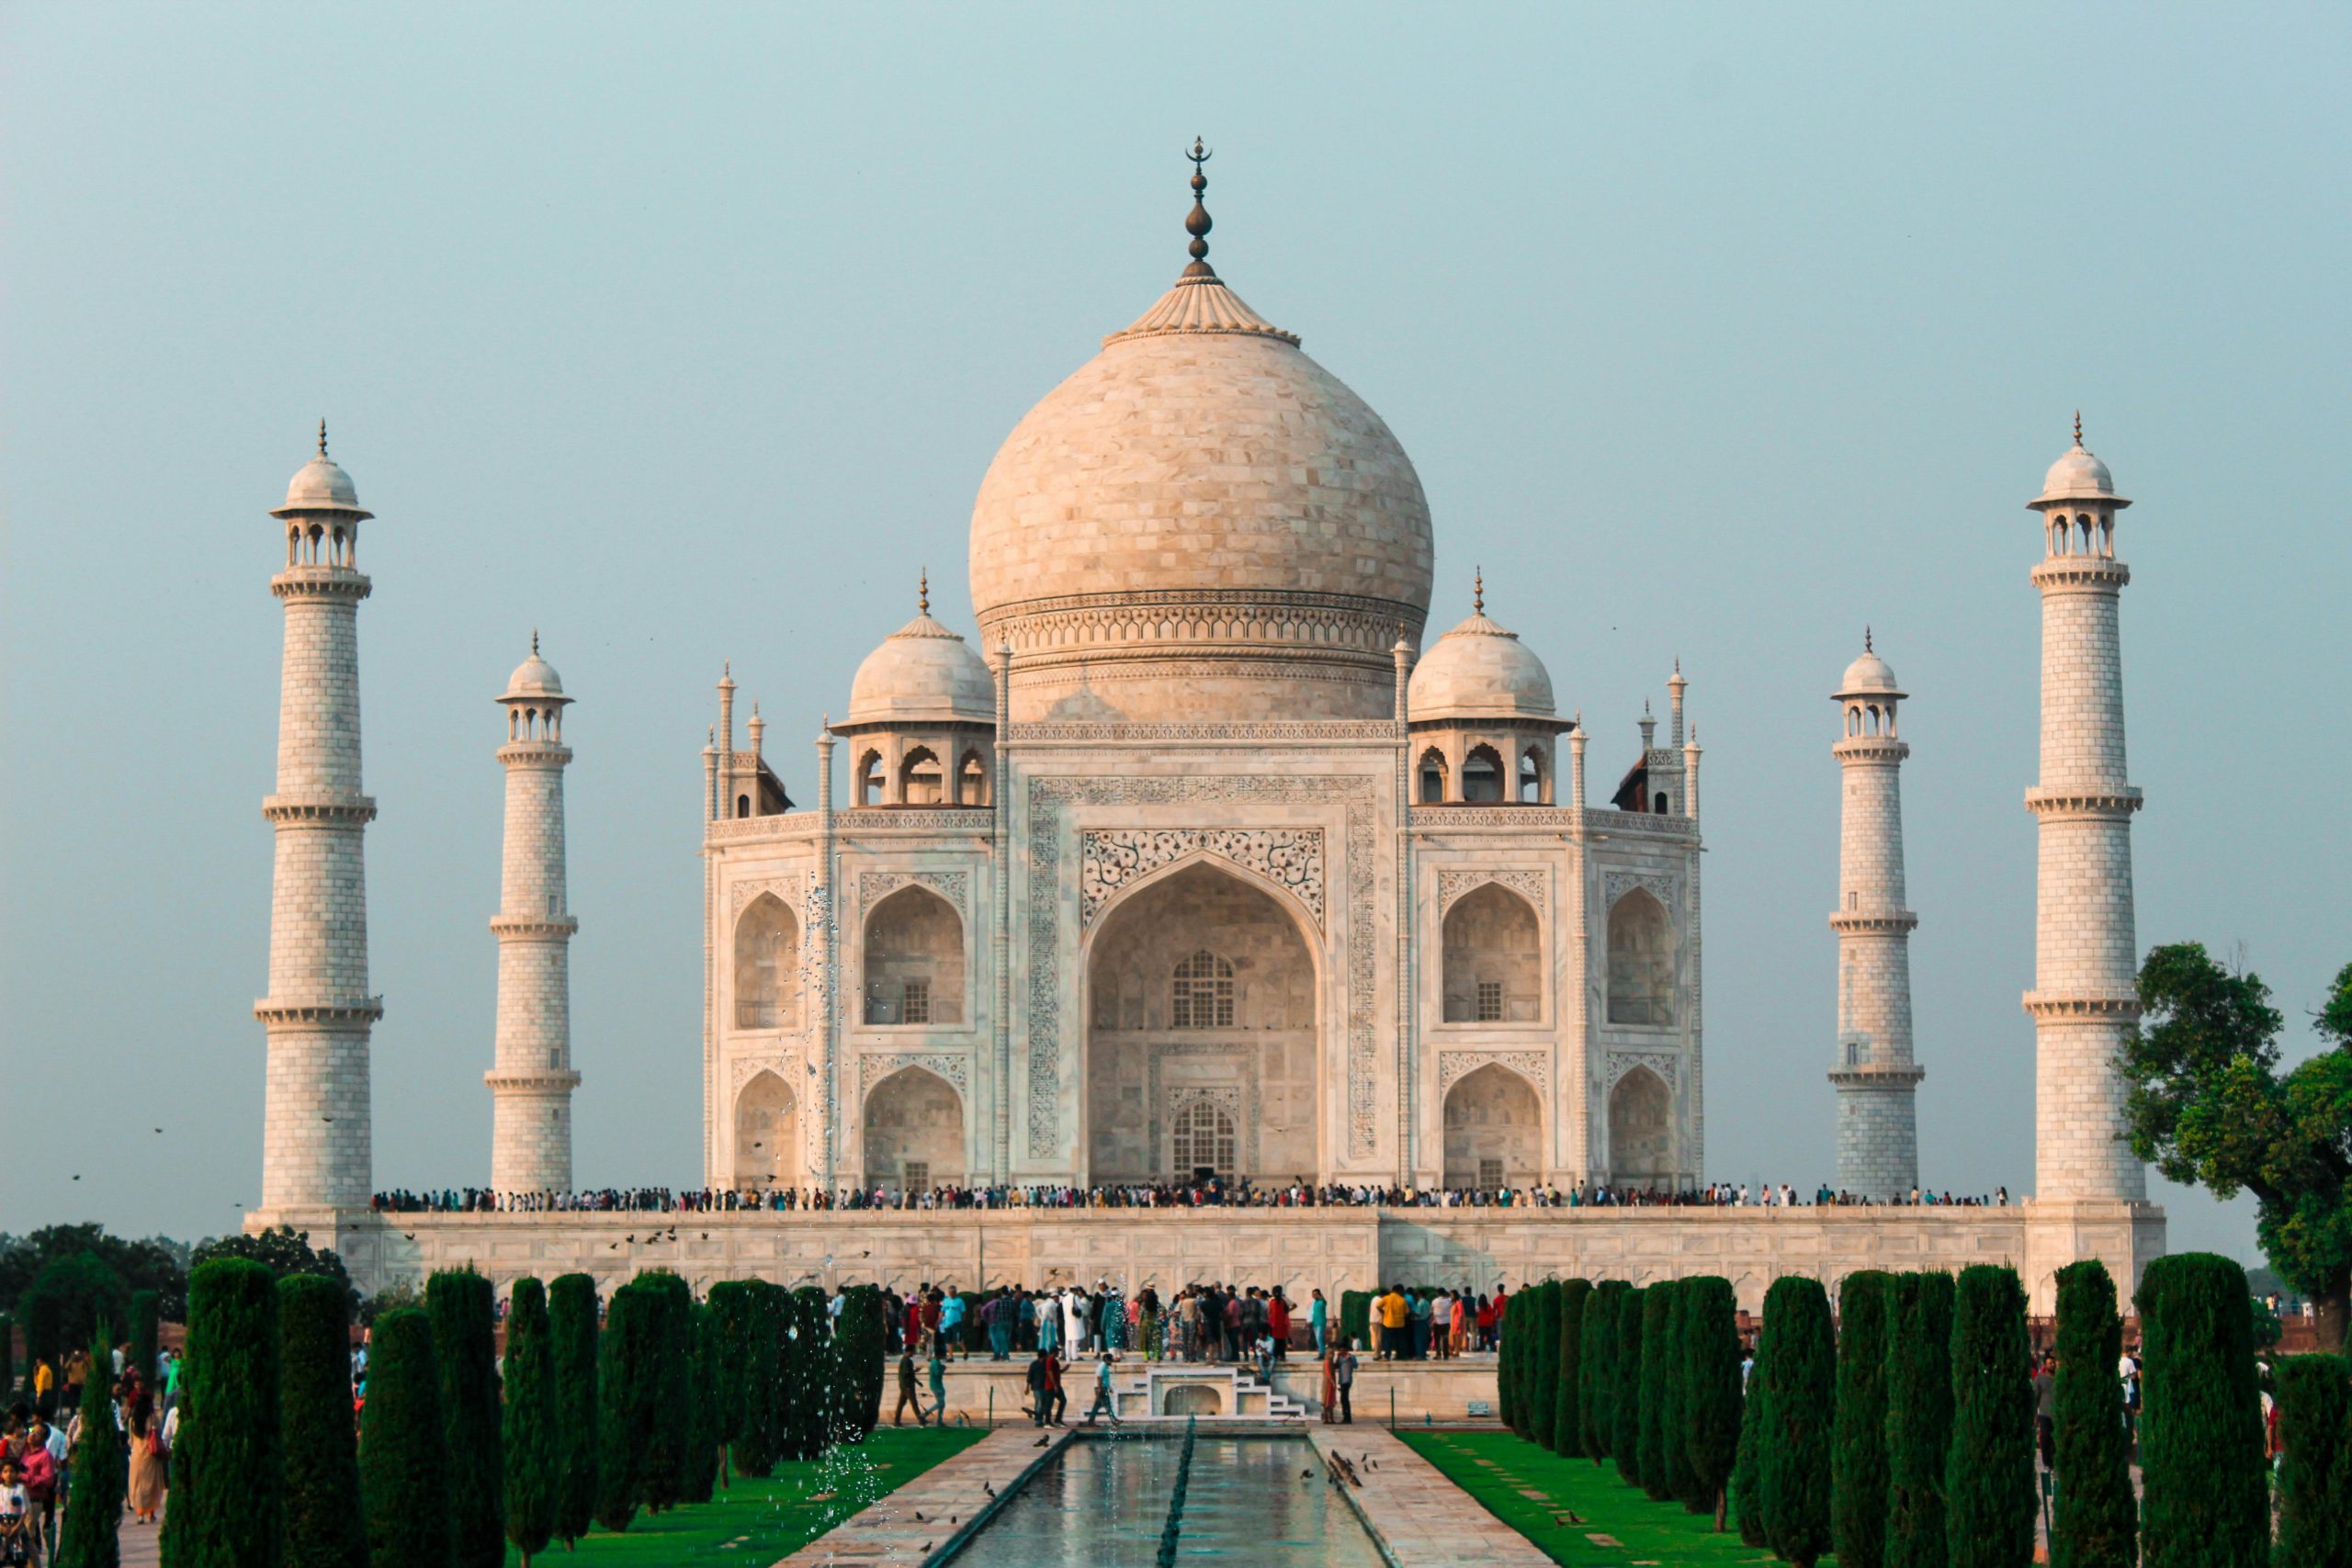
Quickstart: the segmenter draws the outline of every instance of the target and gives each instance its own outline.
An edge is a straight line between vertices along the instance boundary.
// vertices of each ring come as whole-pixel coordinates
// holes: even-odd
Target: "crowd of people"
[[[1366,1207],[1371,1208],[1865,1206],[1875,1201],[1822,1184],[1808,1201],[1791,1184],[1715,1182],[1690,1189],[1595,1185],[1476,1188],[1313,1184],[1301,1178],[1286,1185],[1260,1185],[1246,1179],[1078,1186],[1047,1184],[971,1187],[945,1184],[913,1191],[889,1187],[824,1189],[783,1186],[737,1190],[606,1189],[575,1192],[503,1192],[474,1188],[377,1193],[371,1206],[379,1213],[617,1212],[634,1213],[820,1212],[838,1210],[913,1210]],[[2006,1186],[1990,1196],[1961,1196],[1916,1188],[1891,1206],[2007,1206]]]
[[[74,1497],[73,1476],[75,1456],[86,1454],[84,1396],[92,1377],[106,1378],[107,1399],[127,1484],[123,1507],[130,1524],[153,1526],[163,1508],[169,1453],[179,1422],[179,1355],[161,1351],[153,1369],[132,1364],[130,1343],[114,1346],[107,1365],[80,1349],[58,1362],[37,1359],[0,1420],[0,1568],[38,1568],[52,1560]]]

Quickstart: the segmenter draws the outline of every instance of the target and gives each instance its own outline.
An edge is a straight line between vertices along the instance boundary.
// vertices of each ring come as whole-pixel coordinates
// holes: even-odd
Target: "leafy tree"
[[[170,1497],[159,1541],[164,1568],[279,1568],[283,1543],[283,1455],[280,1410],[280,1336],[276,1280],[267,1268],[252,1260],[224,1257],[198,1264],[190,1275],[183,1379],[184,1414],[170,1460]]]
[[[1644,1390],[1642,1372],[1646,1311],[1645,1289],[1630,1289],[1620,1303],[1618,1316],[1619,1336],[1616,1371],[1611,1400],[1614,1425],[1611,1438],[1612,1450],[1620,1477],[1631,1484],[1642,1483],[1642,1412]]]
[[[1587,1452],[1580,1416],[1583,1320],[1593,1288],[1589,1280],[1573,1278],[1560,1286],[1557,1300],[1557,1326],[1556,1373],[1554,1384],[1553,1451],[1566,1457],[1581,1457]]]
[[[1758,1366],[1769,1367],[1770,1426],[1758,1435],[1759,1481],[1765,1523],[1772,1550],[1800,1568],[1811,1568],[1830,1547],[1830,1455],[1835,1409],[1835,1346],[1828,1300],[1821,1282],[1809,1277],[1787,1276],[1774,1282],[1767,1294]]]
[[[1831,1522],[1835,1553],[1839,1568],[1881,1568],[1884,1554],[1888,1484],[1886,1377],[1894,1276],[1874,1269],[1849,1274],[1841,1285],[1837,1360],[1837,1396],[1832,1456]]]
[[[1772,1416],[1770,1395],[1770,1369],[1759,1353],[1754,1357],[1747,1381],[1733,1472],[1728,1486],[1730,1509],[1736,1519],[1743,1545],[1766,1549],[1771,1544],[1764,1497],[1762,1473],[1765,1449],[1770,1442]]]
[[[435,1272],[426,1282],[426,1312],[432,1325],[447,1440],[452,1544],[456,1568],[503,1568],[505,1553],[500,1393],[496,1371],[494,1290],[488,1279],[469,1268]]]
[[[130,1298],[130,1350],[127,1365],[136,1370],[151,1389],[157,1384],[160,1350],[160,1325],[161,1292],[152,1288],[133,1289]]]
[[[2121,1352],[2121,1326],[2114,1285],[2103,1264],[2092,1258],[2058,1270],[2056,1365],[2054,1401],[2054,1492],[2050,1559],[2054,1568],[2138,1568],[2137,1506],[2130,1472],[2130,1435],[2123,1422],[2121,1389],[2115,1372]]]
[[[1587,1453],[1598,1463],[1611,1454],[1613,1433],[1613,1396],[1618,1340],[1618,1313],[1629,1287],[1624,1280],[1604,1280],[1598,1285],[1586,1303],[1583,1326],[1584,1344],[1578,1359],[1580,1422]]]
[[[279,1404],[285,1472],[284,1568],[363,1568],[368,1559],[353,1416],[349,1293],[331,1279],[314,1275],[288,1275],[277,1281],[281,1348]]]
[[[852,1403],[842,1416],[847,1441],[862,1443],[877,1424],[884,1386],[887,1309],[879,1287],[860,1284],[845,1291],[836,1332],[840,1353],[852,1387]]]
[[[1947,1568],[1945,1483],[1952,1423],[1951,1337],[1955,1286],[1951,1275],[1931,1271],[1897,1276],[1893,1292],[1885,1389],[1888,1461],[1888,1510],[1885,1540],[1884,1568]]]
[[[2155,1259],[2146,1267],[2136,1299],[2141,1319],[2145,1390],[2140,1433],[2144,1499],[2141,1534],[2144,1568],[2260,1568],[2268,1559],[2269,1537],[2262,1420],[2250,1338],[2249,1300],[2241,1266],[2217,1255],[2188,1253]]]
[[[127,1487],[127,1472],[107,1380],[94,1375],[84,1383],[79,1412],[83,1437],[71,1450],[72,1500],[57,1546],[54,1568],[119,1568],[119,1528]],[[95,1365],[106,1365],[109,1351],[105,1333],[92,1338],[90,1352]]]
[[[505,1533],[526,1568],[554,1537],[562,1491],[563,1435],[554,1344],[545,1289],[536,1278],[517,1280],[511,1293],[505,1344],[502,1437]]]
[[[1702,1500],[1700,1511],[1712,1511],[1717,1532],[1725,1528],[1728,1483],[1736,1455],[1742,1424],[1741,1357],[1735,1291],[1729,1280],[1713,1275],[1683,1280],[1678,1292],[1681,1323],[1679,1345],[1684,1443],[1695,1496]]]
[[[1975,1265],[1963,1269],[1956,1282],[1951,1353],[1954,1419],[1945,1479],[1947,1559],[1951,1568],[2005,1568],[2031,1560],[2035,1536],[2034,1404],[2023,1292],[2014,1269],[2005,1266]]]
[[[595,1506],[595,1520],[610,1531],[626,1531],[644,1499],[645,1449],[656,1416],[651,1404],[659,1375],[652,1365],[659,1353],[659,1306],[642,1276],[616,1289],[609,1302],[600,1341],[597,1372],[598,1482]]]
[[[1562,1285],[1548,1279],[1522,1293],[1529,1299],[1525,1317],[1530,1353],[1523,1364],[1518,1398],[1527,1408],[1527,1437],[1540,1447],[1554,1448],[1555,1421],[1557,1405],[1555,1392],[1559,1363],[1558,1303]]]
[[[2137,983],[2143,1021],[2121,1056],[2133,1153],[2176,1181],[2203,1185],[2223,1199],[2248,1190],[2257,1200],[2257,1236],[2280,1274],[2312,1301],[2321,1348],[2342,1351],[2352,1290],[2352,964],[2338,972],[2315,1026],[2331,1046],[2281,1075],[2278,1037],[2282,1020],[2258,976],[2229,973],[2194,942],[2157,947],[2145,959]]]
[[[315,1249],[310,1246],[308,1231],[297,1232],[287,1226],[277,1226],[255,1235],[233,1235],[205,1242],[196,1248],[191,1261],[196,1267],[216,1258],[233,1258],[254,1260],[267,1266],[276,1277],[316,1274],[334,1280],[349,1292],[356,1311],[359,1300],[343,1260],[334,1251]]]
[[[367,1398],[362,1416],[359,1466],[370,1568],[451,1568],[455,1550],[449,1476],[450,1457],[432,1322],[424,1310],[404,1307],[386,1313],[371,1328]]]
[[[97,1336],[99,1324],[120,1325],[129,1320],[130,1292],[124,1278],[95,1251],[86,1250],[51,1258],[35,1278],[21,1303],[30,1326],[39,1330],[29,1348],[34,1358],[62,1364],[67,1346],[88,1346]],[[102,1358],[96,1364],[108,1365]]]
[[[133,1290],[151,1289],[158,1292],[165,1319],[183,1322],[189,1256],[184,1245],[161,1236],[139,1241],[116,1237],[96,1223],[48,1225],[21,1237],[0,1236],[0,1310],[10,1310],[23,1321],[22,1300],[44,1268],[60,1258],[93,1253]]]
[[[2279,1477],[2280,1518],[2274,1562],[2277,1568],[2344,1568],[2352,1563],[2352,1364],[2339,1355],[2294,1356],[2278,1364],[2277,1385],[2284,1450]]]
[[[0,1312],[0,1407],[12,1403],[17,1391],[17,1379],[15,1363],[14,1345],[16,1325],[13,1316],[6,1312]]]
[[[594,1517],[599,1478],[598,1301],[594,1278],[582,1272],[556,1278],[549,1289],[549,1326],[556,1386],[557,1485],[550,1529],[568,1546],[585,1534]]]

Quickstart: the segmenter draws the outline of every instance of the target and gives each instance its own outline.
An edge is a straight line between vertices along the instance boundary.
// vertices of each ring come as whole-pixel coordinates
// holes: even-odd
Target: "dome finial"
[[[1482,567],[1474,569],[1474,613],[1483,615],[1483,573]]]
[[[2078,449],[2083,448],[2083,437],[2082,416],[2078,409],[2074,415],[2074,446]]]
[[[1871,627],[1866,623],[1865,633],[1865,649],[1866,653],[1874,651]]]
[[[326,421],[322,416],[320,421],[317,440],[317,456],[323,460],[328,457],[328,440]]]
[[[534,658],[537,657],[540,651],[538,628],[534,627],[531,636],[531,653]]]
[[[1204,207],[1204,195],[1207,182],[1201,167],[1213,154],[1197,136],[1193,148],[1185,155],[1195,167],[1190,181],[1195,202],[1185,222],[1186,231],[1192,237],[1188,249],[1192,259],[1184,273],[1184,276],[1215,276],[1214,271],[1204,260],[1209,249],[1205,236],[1211,231],[1213,222]]]
[[[927,569],[927,565],[921,569],[919,580],[919,612],[926,616],[929,611]]]

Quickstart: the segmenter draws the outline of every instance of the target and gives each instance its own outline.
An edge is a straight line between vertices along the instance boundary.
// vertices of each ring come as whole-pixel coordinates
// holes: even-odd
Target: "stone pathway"
[[[1343,1488],[1347,1498],[1377,1538],[1396,1568],[1550,1568],[1551,1559],[1383,1427],[1369,1425],[1340,1427],[1317,1424],[1309,1429],[1309,1439],[1327,1461],[1336,1455],[1345,1459],[1363,1485]]]
[[[999,1428],[978,1444],[936,1465],[784,1560],[775,1568],[912,1568],[944,1561],[1017,1490],[1031,1472],[1056,1456],[1075,1433],[1070,1430],[1043,1432],[1026,1421]]]

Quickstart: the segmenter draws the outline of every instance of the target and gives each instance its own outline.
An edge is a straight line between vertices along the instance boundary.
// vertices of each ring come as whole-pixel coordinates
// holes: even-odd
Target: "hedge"
[[[1519,1398],[1527,1410],[1527,1434],[1540,1448],[1554,1449],[1559,1364],[1559,1303],[1562,1292],[1561,1282],[1548,1280],[1528,1290],[1527,1329],[1531,1353],[1523,1362]]]
[[[643,1501],[646,1443],[657,1416],[655,1409],[660,1304],[640,1279],[620,1286],[610,1298],[599,1343],[597,1371],[597,1482],[594,1519],[608,1531],[626,1531]]]
[[[55,1568],[119,1568],[120,1558],[119,1532],[128,1480],[125,1456],[118,1433],[108,1380],[94,1374],[84,1382],[78,1413],[84,1436],[70,1451],[73,1506],[66,1511],[56,1551]],[[109,1353],[103,1325],[90,1346],[94,1367],[107,1365]]]
[[[1618,1314],[1618,1345],[1611,1398],[1612,1415],[1611,1448],[1620,1476],[1630,1484],[1641,1484],[1642,1475],[1643,1337],[1645,1329],[1645,1291],[1631,1288],[1621,1301]]]
[[[1677,1348],[1671,1337],[1671,1316],[1676,1282],[1663,1280],[1647,1287],[1644,1293],[1639,1385],[1638,1469],[1641,1483],[1649,1496],[1661,1502],[1675,1496],[1668,1454],[1668,1434],[1676,1416],[1668,1399],[1668,1369]]]
[[[1623,1280],[1604,1280],[1597,1286],[1584,1307],[1583,1345],[1579,1359],[1579,1410],[1586,1451],[1597,1463],[1611,1455],[1613,1437],[1613,1395],[1618,1342],[1618,1314],[1630,1286]]]
[[[2276,1568],[2342,1568],[2352,1560],[2352,1363],[2337,1354],[2290,1357],[2278,1364],[2276,1381],[2284,1452],[2279,1477],[2280,1519],[2275,1558]]]
[[[1552,1450],[1565,1457],[1583,1457],[1588,1451],[1583,1435],[1580,1416],[1582,1338],[1583,1321],[1592,1292],[1592,1283],[1581,1278],[1569,1280],[1560,1287],[1557,1301],[1557,1345],[1553,1395],[1555,1402]]]

